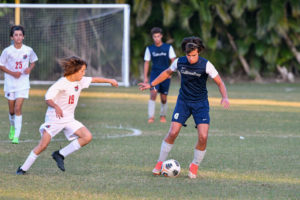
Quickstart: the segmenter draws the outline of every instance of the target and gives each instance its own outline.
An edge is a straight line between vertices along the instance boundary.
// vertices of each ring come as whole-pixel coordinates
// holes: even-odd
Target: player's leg
[[[170,79],[166,79],[165,81],[160,84],[159,93],[160,93],[161,103],[160,120],[160,122],[165,123],[166,121],[166,117],[168,106],[167,101],[167,97],[169,89],[170,83]]]
[[[19,139],[21,131],[22,125],[22,108],[24,100],[24,98],[17,98],[15,102],[15,121],[14,119],[15,125],[15,132],[14,137],[12,141],[12,143],[17,144],[19,143]]]
[[[155,103],[157,95],[157,90],[153,88],[151,88],[150,91],[150,98],[148,102],[148,123],[152,123],[154,122],[155,108]]]
[[[159,85],[155,86],[154,88],[150,88],[150,98],[148,102],[148,123],[152,123],[154,122],[155,108],[155,103],[157,95],[157,90],[159,89]],[[150,83],[159,75],[158,73],[151,71],[150,78]]]
[[[182,101],[180,97],[178,97],[172,118],[172,122],[168,133],[162,142],[161,147],[161,149],[158,161],[155,167],[152,172],[156,175],[159,175],[161,170],[161,166],[163,162],[167,159],[168,155],[171,150],[176,139],[179,133],[181,128],[185,123],[191,114],[184,101]]]
[[[15,109],[14,111],[15,105],[15,100],[9,100],[8,98],[9,115],[8,113],[9,117],[10,127],[9,135],[9,139],[13,140],[15,132]]]
[[[182,126],[182,124],[177,122],[172,122],[168,133],[162,142],[159,157],[156,165],[152,172],[155,175],[160,175],[162,163],[167,159],[168,155],[171,150],[176,139],[179,133]]]
[[[161,99],[161,103],[160,118],[160,122],[165,123],[166,123],[166,116],[168,107],[167,100],[167,94],[163,94],[161,93],[160,95]]]
[[[194,157],[192,163],[190,164],[188,177],[192,178],[196,178],[197,176],[198,167],[202,161],[205,155],[208,135],[209,125],[210,121],[209,112],[208,102],[203,102],[199,103],[194,103],[193,108],[194,108],[193,113],[194,120],[197,125],[198,138],[194,151]]]
[[[16,174],[18,175],[22,175],[26,173],[35,161],[40,154],[41,153],[46,149],[51,140],[51,136],[45,129],[44,132],[40,141],[38,145],[32,150],[22,166],[20,166],[17,170]]]
[[[53,158],[56,162],[58,167],[63,171],[65,171],[64,164],[64,158],[71,154],[72,153],[78,150],[82,147],[89,143],[92,139],[92,135],[90,131],[81,123],[79,121],[75,121],[70,123],[65,127],[64,133],[65,131],[65,136],[69,139],[67,140],[72,140],[73,138],[73,141],[63,148],[52,153]]]

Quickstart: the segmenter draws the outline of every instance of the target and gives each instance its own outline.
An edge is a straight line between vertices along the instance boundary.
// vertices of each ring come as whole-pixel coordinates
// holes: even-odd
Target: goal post
[[[78,56],[85,60],[88,64],[86,76],[98,76],[117,79],[120,86],[130,87],[129,75],[130,71],[129,63],[130,51],[130,43],[129,39],[130,27],[130,6],[126,4],[0,4],[0,42],[0,50],[2,50],[11,44],[9,36],[9,29],[14,24],[15,8],[20,8],[20,23],[25,29],[25,35],[24,44],[32,47],[39,59],[35,68],[32,72],[30,79],[32,84],[50,84],[57,80],[62,74],[62,70],[58,63],[58,59],[70,56]],[[0,78],[3,84],[3,73],[0,73]]]

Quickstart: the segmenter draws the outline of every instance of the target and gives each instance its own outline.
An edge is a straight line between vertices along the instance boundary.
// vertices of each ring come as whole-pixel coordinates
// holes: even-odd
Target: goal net
[[[20,7],[20,23],[25,29],[25,35],[24,44],[32,47],[39,59],[30,77],[31,83],[42,84],[48,84],[52,83],[62,76],[62,70],[58,63],[59,58],[71,56],[78,56],[85,60],[88,64],[86,76],[97,76],[110,78],[114,78],[118,81],[120,85],[129,86],[129,23],[130,7],[125,4],[25,4],[0,4],[0,47],[1,51],[11,44],[9,34],[9,30],[15,21],[15,10],[16,6]],[[0,77],[3,81],[3,72]]]

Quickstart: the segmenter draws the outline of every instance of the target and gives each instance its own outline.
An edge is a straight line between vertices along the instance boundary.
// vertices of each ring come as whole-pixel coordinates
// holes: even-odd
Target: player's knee
[[[166,99],[162,99],[161,102],[162,104],[166,104],[167,102],[167,100]]]
[[[84,138],[87,144],[88,143],[92,140],[93,137],[91,133],[87,133]]]
[[[169,139],[175,140],[178,135],[178,132],[176,131],[171,130],[171,132],[170,130],[168,135]]]
[[[206,144],[207,139],[207,135],[205,134],[201,134],[198,139],[199,141],[199,143],[204,144]]]

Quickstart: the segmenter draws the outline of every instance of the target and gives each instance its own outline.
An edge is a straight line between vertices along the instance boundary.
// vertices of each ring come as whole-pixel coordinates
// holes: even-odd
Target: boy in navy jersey
[[[149,64],[152,59],[152,63],[150,77],[150,82],[151,82],[160,75],[159,74],[169,67],[169,63],[174,61],[176,56],[173,48],[171,45],[163,43],[162,40],[163,35],[162,34],[162,29],[157,27],[153,27],[151,31],[152,39],[153,37],[154,44],[146,48],[144,59],[145,60],[144,67],[144,83],[148,83],[148,78]],[[164,123],[166,120],[165,116],[167,111],[167,97],[170,84],[170,76],[168,78],[154,87],[150,89],[150,99],[148,103],[148,123],[154,123],[155,104],[156,96],[159,91],[161,99],[161,104],[160,121]]]
[[[150,89],[160,83],[169,77],[173,72],[178,71],[181,75],[181,88],[180,88],[176,106],[173,113],[171,126],[168,133],[162,142],[161,149],[158,161],[155,167],[152,171],[154,175],[160,175],[162,164],[167,158],[169,152],[170,152],[182,126],[185,125],[186,120],[192,115],[194,119],[198,132],[198,139],[194,151],[194,158],[189,167],[189,178],[196,178],[199,165],[203,159],[206,151],[208,132],[210,120],[209,111],[209,106],[206,83],[209,75],[217,85],[222,96],[221,104],[226,108],[229,108],[229,100],[228,100],[226,88],[221,78],[213,65],[207,60],[199,56],[199,53],[203,51],[204,47],[200,38],[196,37],[188,37],[183,40],[181,46],[186,55],[175,60],[168,69],[163,72],[154,80],[150,84],[140,83],[140,90]]]

